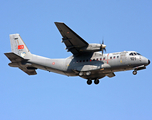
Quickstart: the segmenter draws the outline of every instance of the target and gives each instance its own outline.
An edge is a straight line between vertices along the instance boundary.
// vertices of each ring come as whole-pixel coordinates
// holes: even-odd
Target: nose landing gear
[[[135,69],[133,72],[133,75],[136,75],[137,73],[137,71]]]

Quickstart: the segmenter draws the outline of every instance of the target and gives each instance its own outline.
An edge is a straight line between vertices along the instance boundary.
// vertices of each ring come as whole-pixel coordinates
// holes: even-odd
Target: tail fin
[[[10,36],[11,48],[12,52],[22,57],[22,58],[29,59],[30,59],[32,55],[31,54],[29,50],[22,39],[19,34],[11,34]]]

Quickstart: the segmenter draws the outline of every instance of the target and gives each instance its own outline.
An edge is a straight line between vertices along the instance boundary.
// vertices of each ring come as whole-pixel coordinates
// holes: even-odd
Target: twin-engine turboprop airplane
[[[17,67],[29,75],[36,75],[36,69],[40,69],[65,75],[70,76],[79,76],[85,79],[87,79],[87,84],[90,85],[93,79],[95,84],[98,84],[100,79],[106,76],[110,77],[114,77],[115,76],[114,72],[130,70],[134,70],[132,74],[136,75],[138,70],[146,69],[146,66],[150,64],[150,60],[149,60],[138,53],[134,51],[127,51],[114,53],[102,54],[106,47],[107,46],[103,44],[105,43],[99,44],[89,44],[78,35],[65,24],[58,22],[54,22],[62,36],[62,41],[66,46],[67,51],[70,51],[73,55],[67,58],[63,59],[51,59],[32,54],[31,54],[29,50],[23,41],[19,34],[11,34],[10,36],[11,48],[12,52],[6,53],[5,54],[11,62],[9,66],[13,67]],[[102,50],[102,53],[98,52]]]

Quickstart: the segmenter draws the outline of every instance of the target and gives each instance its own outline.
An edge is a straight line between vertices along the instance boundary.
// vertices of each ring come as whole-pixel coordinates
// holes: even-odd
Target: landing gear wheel
[[[87,80],[87,84],[90,85],[92,84],[92,80]]]
[[[99,84],[99,79],[95,79],[94,82],[96,85]]]
[[[137,71],[133,71],[133,75],[136,75],[137,73]]]

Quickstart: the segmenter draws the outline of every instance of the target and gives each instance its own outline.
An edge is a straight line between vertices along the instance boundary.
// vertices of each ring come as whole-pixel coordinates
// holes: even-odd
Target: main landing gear
[[[95,85],[99,84],[99,79],[97,77],[94,81],[94,84],[97,84]],[[92,80],[90,79],[88,79],[87,82],[88,85],[91,85],[92,84]]]
[[[95,85],[99,84],[99,79],[95,79],[94,82],[94,84],[97,84]]]
[[[136,75],[137,73],[137,71],[135,69],[133,72],[133,75]]]
[[[87,82],[88,85],[91,85],[92,84],[92,80],[88,79]]]

